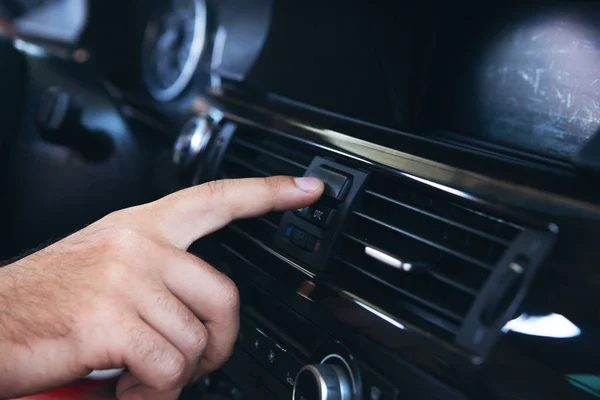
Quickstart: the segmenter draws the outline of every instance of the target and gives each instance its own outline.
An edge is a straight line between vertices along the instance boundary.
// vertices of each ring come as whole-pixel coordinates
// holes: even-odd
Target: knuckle
[[[208,334],[205,327],[198,321],[196,325],[189,330],[188,336],[188,340],[190,349],[190,353],[191,359],[195,361],[201,358],[205,351],[207,347],[208,341]]]
[[[238,288],[233,281],[223,274],[219,273],[220,278],[221,298],[221,304],[225,310],[235,311],[239,310],[240,304],[240,298]]]
[[[149,334],[142,332],[132,332],[129,346],[135,357],[142,363],[149,366],[154,372],[157,379],[155,383],[160,390],[168,390],[177,387],[184,381],[187,365],[186,360],[183,355],[173,348],[170,349],[158,342]]]
[[[169,314],[176,315],[182,326],[184,331],[182,334],[183,342],[186,349],[186,353],[190,359],[195,360],[203,354],[206,348],[208,335],[205,327],[200,321],[189,309],[166,296],[158,295],[155,301],[155,306],[166,311]]]
[[[127,272],[128,268],[126,264],[118,261],[111,261],[105,262],[101,267],[101,271],[99,271],[99,277],[102,283],[102,291],[109,293],[111,288],[118,288],[122,286],[124,282],[127,282]]]
[[[172,352],[161,365],[162,370],[161,373],[162,377],[160,384],[164,387],[161,389],[169,389],[174,388],[182,384],[185,380],[187,364],[186,360],[183,355],[177,352]]]

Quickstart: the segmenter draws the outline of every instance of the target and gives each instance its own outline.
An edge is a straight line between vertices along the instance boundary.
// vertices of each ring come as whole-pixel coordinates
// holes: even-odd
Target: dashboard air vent
[[[523,228],[499,218],[456,203],[442,194],[396,179],[373,175],[368,183],[362,198],[353,212],[339,241],[336,256],[330,270],[344,287],[419,328],[443,339],[455,339],[477,297],[499,261]],[[402,269],[401,264],[409,267],[410,273]]]

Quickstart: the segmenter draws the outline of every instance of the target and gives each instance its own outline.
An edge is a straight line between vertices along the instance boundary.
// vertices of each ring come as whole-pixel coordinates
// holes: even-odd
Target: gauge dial
[[[158,13],[158,17],[150,22],[145,32],[143,66],[143,76],[147,89],[154,98],[160,101],[170,101],[180,95],[191,81],[196,69],[205,45],[207,21],[207,13],[205,0],[169,0]]]

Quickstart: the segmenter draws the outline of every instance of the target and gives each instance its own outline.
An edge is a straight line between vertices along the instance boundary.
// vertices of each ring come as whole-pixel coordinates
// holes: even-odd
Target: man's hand
[[[0,270],[0,398],[21,396],[53,388],[86,376],[93,370],[126,368],[127,372],[120,379],[116,393],[121,400],[145,399],[160,400],[175,400],[184,386],[221,366],[231,354],[239,326],[239,302],[237,288],[228,278],[185,250],[195,241],[223,227],[235,219],[255,217],[274,210],[296,209],[314,203],[323,193],[323,182],[310,178],[278,178],[220,181],[182,191],[153,203],[113,213],[81,231],[43,250]]]

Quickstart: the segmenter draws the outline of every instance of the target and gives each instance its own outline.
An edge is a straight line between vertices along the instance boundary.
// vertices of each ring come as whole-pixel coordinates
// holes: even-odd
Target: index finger
[[[162,233],[173,245],[185,250],[198,239],[222,228],[234,220],[256,217],[274,211],[281,211],[305,207],[317,201],[323,193],[324,185],[320,180],[313,178],[271,177],[216,181],[181,191],[153,203]]]

